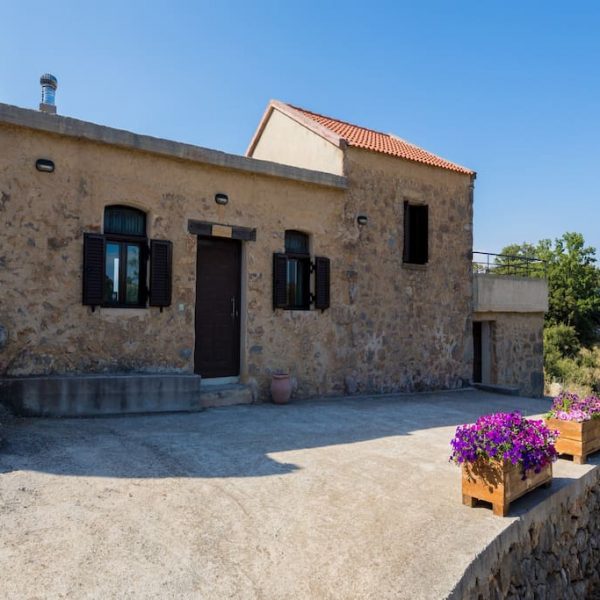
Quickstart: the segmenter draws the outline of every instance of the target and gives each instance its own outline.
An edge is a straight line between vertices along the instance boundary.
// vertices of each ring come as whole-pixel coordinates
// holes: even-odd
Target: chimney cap
[[[48,73],[44,73],[40,78],[40,84],[42,85],[46,85],[50,86],[54,89],[56,90],[58,85],[57,78],[53,75]]]

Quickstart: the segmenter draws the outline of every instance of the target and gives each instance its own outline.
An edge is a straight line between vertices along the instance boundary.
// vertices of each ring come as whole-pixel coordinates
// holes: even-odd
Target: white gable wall
[[[272,161],[298,167],[331,173],[343,176],[343,151],[333,144],[278,110],[274,109],[271,114],[261,133],[252,153],[250,154],[253,158]]]

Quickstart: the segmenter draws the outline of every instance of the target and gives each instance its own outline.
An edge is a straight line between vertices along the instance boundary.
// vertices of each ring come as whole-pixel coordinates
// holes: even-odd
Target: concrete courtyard
[[[439,599],[447,596],[474,557],[520,514],[591,468],[561,461],[555,466],[555,481],[551,490],[538,490],[515,503],[508,518],[495,518],[487,507],[469,509],[461,505],[459,469],[448,463],[449,441],[456,426],[487,412],[518,409],[529,415],[547,411],[548,402],[472,391],[306,401],[283,406],[260,405],[210,409],[201,413],[85,419],[16,419],[1,430],[6,442],[0,447],[0,597],[5,598],[54,598],[351,599]]]

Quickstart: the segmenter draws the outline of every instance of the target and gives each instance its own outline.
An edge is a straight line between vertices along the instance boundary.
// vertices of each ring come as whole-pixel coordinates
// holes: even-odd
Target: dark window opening
[[[414,205],[404,202],[404,252],[403,259],[404,263],[425,264],[428,262],[428,205]]]

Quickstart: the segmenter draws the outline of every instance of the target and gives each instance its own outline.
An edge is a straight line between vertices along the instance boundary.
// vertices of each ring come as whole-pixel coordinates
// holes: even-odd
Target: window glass
[[[104,233],[125,235],[132,236],[145,236],[145,213],[133,208],[122,206],[110,206],[105,208],[104,223]]]
[[[127,244],[126,285],[126,304],[139,304],[140,275],[140,249],[139,245]]]
[[[309,254],[309,250],[308,235],[297,231],[289,230],[285,232],[285,249],[286,253]]]
[[[105,280],[104,301],[107,303],[118,303],[119,299],[119,275],[120,253],[120,244],[111,242],[107,242],[106,247],[105,270]]]

